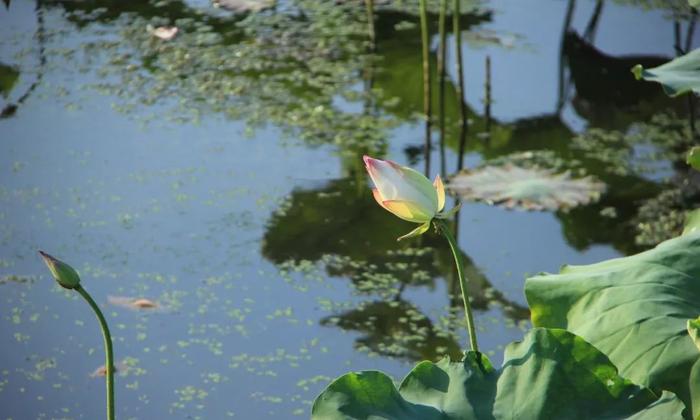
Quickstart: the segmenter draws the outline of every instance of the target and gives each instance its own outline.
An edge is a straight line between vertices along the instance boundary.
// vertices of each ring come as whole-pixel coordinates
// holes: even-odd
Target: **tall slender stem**
[[[593,13],[588,23],[584,32],[583,38],[590,43],[593,44],[595,36],[602,12],[604,4],[603,0],[597,0],[595,8]]]
[[[460,284],[466,319],[471,349],[480,357],[480,353],[478,347],[474,321],[470,303],[469,302],[466,277],[464,271],[464,265],[461,253],[454,237],[451,232],[449,227],[444,220],[434,219],[434,222],[440,231],[445,237],[449,244],[454,257]]]
[[[460,8],[460,0],[453,0],[453,33],[455,37],[455,43],[458,79],[457,97],[460,103],[460,112],[461,122],[459,136],[459,141],[458,162],[457,169],[461,170],[463,167],[466,142],[466,136],[468,127],[466,103],[465,92],[465,86],[463,70],[462,45],[461,40],[460,19],[461,15]]]
[[[565,105],[568,95],[569,87],[569,83],[566,79],[566,59],[565,50],[567,33],[569,32],[571,25],[576,5],[576,0],[569,0],[564,19],[564,23],[561,36],[559,54],[558,88],[557,113],[558,115]]]
[[[686,53],[690,51],[692,47],[693,36],[696,24],[697,18],[697,14],[694,10],[691,15],[686,34],[685,45],[684,49]]]
[[[689,126],[691,133],[691,144],[696,142],[696,138],[695,115],[696,112],[695,107],[695,96],[693,92],[689,92],[691,93],[686,94],[688,103],[689,117]],[[690,51],[692,47],[693,35],[695,28],[697,18],[695,10],[693,13],[688,24],[686,35],[685,43],[684,54],[686,54]]]
[[[446,68],[445,64],[446,58],[446,44],[447,40],[446,33],[446,24],[447,0],[440,0],[439,25],[439,43],[437,67],[439,82],[439,93],[438,97],[440,142],[439,146],[440,154],[440,172],[443,179],[446,175],[445,148],[445,96]]]
[[[368,29],[371,47],[370,48],[371,51],[374,51],[375,45],[376,33],[375,35],[374,16],[374,0],[365,0],[366,9],[368,24]]]
[[[431,147],[432,147],[431,134],[431,122],[432,116],[430,74],[429,51],[429,37],[426,4],[426,0],[420,0],[419,4],[420,12],[421,35],[422,45],[422,58],[424,97],[425,136],[424,154],[425,160],[425,172],[426,176],[430,176]]]
[[[695,142],[696,133],[695,120],[695,97],[693,92],[686,93],[688,105],[689,118],[690,140],[691,144]]]
[[[487,54],[485,63],[486,65],[485,98],[484,101],[485,109],[486,129],[489,133],[491,129],[491,101],[492,103],[491,94],[491,63],[490,56]]]
[[[114,371],[113,352],[111,335],[106,321],[101,311],[96,303],[88,293],[79,284],[75,289],[87,302],[94,312],[100,324],[103,336],[105,349],[106,384],[107,402],[107,420],[115,420],[114,387]]]
[[[37,27],[35,37],[37,39],[39,62],[36,73],[36,79],[18,99],[15,103],[9,103],[2,109],[0,109],[0,119],[10,117],[14,115],[19,107],[23,104],[41,83],[43,79],[47,61],[46,54],[46,43],[47,37],[45,29],[44,17],[43,0],[36,0],[35,10],[37,22]]]

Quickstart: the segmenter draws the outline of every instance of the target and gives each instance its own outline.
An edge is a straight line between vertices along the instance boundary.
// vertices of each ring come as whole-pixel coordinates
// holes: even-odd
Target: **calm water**
[[[101,335],[88,307],[52,281],[35,250],[42,249],[76,266],[85,285],[105,311],[115,339],[119,418],[288,418],[308,416],[311,402],[330,380],[348,370],[383,369],[399,379],[416,360],[459,354],[467,343],[458,301],[450,297],[456,286],[448,250],[436,235],[397,245],[395,238],[413,228],[382,211],[371,198],[360,159],[365,152],[423,169],[419,46],[415,15],[379,9],[377,51],[373,66],[351,56],[351,47],[364,52],[364,41],[351,31],[318,37],[325,27],[307,23],[334,17],[327,9],[301,16],[291,0],[252,19],[210,7],[206,1],[142,3],[132,9],[113,1],[75,2],[13,0],[8,9],[0,5],[0,105],[7,110],[0,122],[0,381],[0,419],[57,418],[100,418],[104,405],[103,379],[90,376],[103,362]],[[605,2],[590,37],[598,51],[577,46],[582,41],[563,35],[568,1],[489,1],[464,18],[466,95],[472,121],[466,166],[517,151],[549,149],[566,158],[571,137],[591,127],[622,130],[678,103],[666,100],[657,85],[631,99],[623,83],[632,64],[674,57],[674,30],[668,12]],[[468,262],[480,342],[495,364],[500,363],[503,345],[520,338],[529,324],[523,289],[525,275],[615,257],[637,250],[630,221],[637,204],[625,193],[654,182],[633,176],[612,187],[601,202],[568,213],[511,211],[478,203],[466,203],[459,215],[459,242]],[[483,138],[485,57],[492,61],[492,139]],[[568,27],[583,35],[596,9],[595,1],[577,2]],[[147,25],[177,24],[181,31],[165,50],[148,32]],[[160,308],[138,311],[110,303],[123,297],[153,299]],[[455,133],[447,140],[446,173],[457,168]],[[299,27],[280,38],[274,30],[292,20]],[[437,147],[432,154],[432,176],[441,166]],[[599,214],[605,208],[616,210],[618,220]],[[455,80],[454,57],[449,54],[449,75]],[[363,17],[364,9],[335,18]],[[448,117],[456,116],[456,106],[450,101]],[[450,83],[446,96],[454,102],[454,88]],[[187,41],[199,46],[176,49]]]

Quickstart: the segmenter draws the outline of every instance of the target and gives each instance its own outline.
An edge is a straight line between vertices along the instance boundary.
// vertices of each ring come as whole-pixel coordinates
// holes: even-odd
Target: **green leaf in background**
[[[565,266],[558,275],[545,274],[526,279],[525,292],[530,306],[533,325],[539,327],[564,328],[582,337],[607,355],[624,376],[655,391],[670,390],[679,395],[696,417],[700,412],[700,386],[692,386],[689,375],[694,365],[698,368],[700,356],[688,334],[687,320],[697,317],[700,312],[700,231],[696,230],[662,243],[653,249],[636,255],[585,266]]]
[[[689,150],[686,160],[688,164],[692,167],[697,170],[700,170],[700,146],[695,146]]]
[[[662,84],[665,92],[670,96],[674,97],[690,91],[700,94],[700,49],[696,49],[686,54],[660,66],[649,69],[645,69],[639,64],[633,67],[631,71],[638,80],[643,79],[649,81],[654,81]]]
[[[691,7],[698,8],[700,9],[700,0],[688,0],[688,2]]]
[[[686,214],[685,226],[682,233],[683,235],[692,233],[700,231],[700,209],[696,209],[691,211]]]
[[[14,67],[0,63],[0,93],[4,98],[8,98],[7,97],[16,84],[19,78],[19,71]]]
[[[665,392],[659,398],[647,388],[638,386],[621,377],[607,357],[581,338],[565,330],[536,328],[530,331],[521,342],[510,344],[506,349],[503,367],[499,370],[494,369],[486,357],[482,355],[482,365],[478,365],[475,353],[469,351],[462,362],[451,362],[446,359],[436,363],[426,361],[418,364],[402,382],[398,389],[387,375],[377,371],[349,373],[333,381],[315,401],[312,411],[313,419],[422,419],[539,419],[594,418],[681,419],[684,406],[674,394]]]

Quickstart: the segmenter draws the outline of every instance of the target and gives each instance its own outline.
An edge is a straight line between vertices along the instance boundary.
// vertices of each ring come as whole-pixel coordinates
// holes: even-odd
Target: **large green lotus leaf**
[[[316,399],[312,411],[313,419],[419,419],[423,420],[513,419],[627,418],[646,419],[681,419],[685,405],[672,393],[665,393],[659,398],[648,389],[634,384],[618,375],[617,370],[607,357],[581,338],[565,330],[537,328],[530,331],[521,342],[511,344],[506,348],[503,367],[496,371],[484,355],[478,364],[475,353],[469,351],[462,362],[450,362],[447,358],[437,363],[421,362],[404,379],[398,389],[387,375],[377,371],[349,373],[337,379]]]
[[[689,337],[686,320],[696,318],[700,312],[700,231],[695,230],[660,244],[654,249],[632,256],[610,260],[586,266],[565,266],[558,275],[545,274],[526,279],[525,292],[530,306],[533,325],[538,327],[565,328],[582,337],[607,355],[624,376],[656,391],[669,390],[677,394],[697,417],[700,411],[700,387],[691,385],[689,374],[700,358],[700,354]]]
[[[660,66],[648,69],[645,69],[639,64],[633,67],[632,71],[636,78],[661,83],[664,90],[669,96],[677,96],[693,90],[696,93],[700,93],[700,49],[696,49],[686,54]]]

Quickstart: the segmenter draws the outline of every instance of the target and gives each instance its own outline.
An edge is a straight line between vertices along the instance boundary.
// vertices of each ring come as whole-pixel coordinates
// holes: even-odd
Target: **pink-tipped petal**
[[[437,212],[442,211],[445,205],[445,190],[444,185],[439,175],[437,175],[433,184],[437,193]]]
[[[388,210],[385,206],[384,203],[385,200],[384,199],[381,195],[381,194],[377,188],[373,188],[372,191],[374,199],[375,199],[380,206]]]
[[[390,211],[395,212],[386,206],[386,201],[397,201],[411,203],[412,211],[410,215],[399,205],[396,214],[407,220],[421,223],[431,219],[438,211],[438,198],[436,189],[426,177],[411,168],[401,166],[395,162],[375,159],[365,155],[363,159],[370,177],[378,192],[373,192],[377,201]]]

